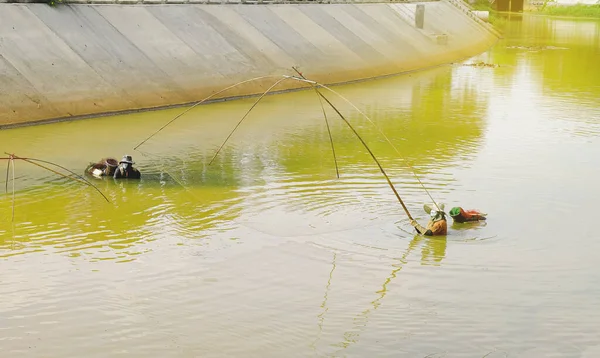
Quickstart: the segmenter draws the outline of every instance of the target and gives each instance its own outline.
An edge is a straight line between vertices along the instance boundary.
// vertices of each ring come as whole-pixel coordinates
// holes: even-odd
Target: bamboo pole
[[[392,190],[403,208],[408,217],[411,221],[414,220],[400,196],[394,186],[389,177],[378,160],[370,149],[366,143],[354,128],[344,116],[339,111],[325,96],[320,93],[322,97],[334,110],[340,117],[348,126],[357,137],[371,156],[377,165]]]
[[[320,92],[316,86],[318,83],[314,81],[307,80],[297,69],[293,67],[294,70],[300,75],[302,79],[311,85],[324,101],[325,100],[340,117],[348,126],[357,137],[371,156],[379,168],[381,172],[403,208],[408,217],[411,221],[414,220],[403,201],[399,195],[393,184],[378,160],[359,134],[349,122],[335,106]]]
[[[379,133],[381,135],[382,135],[387,142],[394,150],[399,157],[404,161],[406,166],[410,168],[413,175],[420,185],[425,191],[428,196],[439,211],[443,211],[438,205],[428,190],[417,175],[413,167],[405,161],[400,152],[394,144],[376,124],[373,120],[350,101],[338,92],[323,84],[314,81],[310,81],[316,85],[325,89],[336,95],[350,105],[360,114],[372,124]],[[308,81],[295,67],[292,67],[296,73],[304,79]]]

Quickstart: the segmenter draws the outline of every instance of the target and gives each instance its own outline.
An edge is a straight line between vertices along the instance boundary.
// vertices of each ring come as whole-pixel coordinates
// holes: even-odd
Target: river
[[[132,155],[144,178],[138,182],[93,181],[111,202],[107,203],[94,189],[17,160],[13,219],[12,180],[0,198],[0,351],[2,357],[213,357],[220,356],[275,357],[336,356],[375,357],[600,357],[600,272],[596,264],[600,243],[591,224],[600,199],[596,182],[600,169],[600,22],[513,15],[506,23],[505,37],[487,52],[467,61],[418,72],[333,88],[365,112],[398,149],[400,157],[368,120],[334,94],[327,94],[355,127],[383,165],[414,217],[424,225],[428,221],[422,205],[430,201],[415,174],[438,202],[488,212],[488,222],[449,225],[448,237],[425,238],[414,234],[405,213],[368,154],[344,123],[327,111],[341,178],[337,177],[327,129],[317,97],[309,91],[267,96],[246,118],[211,166],[207,164],[221,143],[255,99],[247,99],[199,106],[133,151],[133,147],[183,110],[177,109],[100,118],[0,131],[0,150],[53,161],[81,174],[88,163],[106,156]],[[467,66],[482,61],[499,67]],[[5,190],[4,169],[0,187]]]

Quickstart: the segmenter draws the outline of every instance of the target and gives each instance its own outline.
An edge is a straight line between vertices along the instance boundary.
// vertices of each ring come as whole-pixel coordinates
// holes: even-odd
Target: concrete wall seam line
[[[303,12],[337,39],[366,62],[381,61],[383,55],[370,45],[350,30],[334,17],[330,14],[317,8],[310,6],[305,6],[301,8]]]
[[[307,16],[297,7],[274,7],[272,10],[298,33],[308,41],[317,47],[324,54],[328,56],[335,56],[340,62],[332,62],[331,65],[336,66],[342,66],[348,63],[354,63],[362,61],[355,53],[351,51],[338,40],[322,27]]]
[[[47,29],[51,32],[82,61],[86,63],[87,67],[98,76],[107,87],[111,87],[113,89],[112,94],[116,97],[120,97],[124,99],[129,102],[129,105],[136,105],[135,102],[129,100],[129,96],[127,96],[126,92],[121,88],[116,87],[110,84],[106,77],[106,74],[101,73],[97,70],[87,61],[82,57],[80,53],[70,42],[66,40],[63,36],[65,35],[58,31],[57,32],[55,27],[51,25],[49,17],[39,16],[45,12],[47,13],[53,9],[47,8],[38,7],[40,8],[30,9],[31,13],[45,24]]]
[[[219,7],[205,6],[202,10],[208,13],[228,25],[229,30],[236,34],[241,38],[245,39],[246,42],[259,50],[270,62],[274,64],[274,68],[286,68],[294,64],[294,60],[290,57],[272,41],[261,33],[261,32],[250,24],[242,17],[230,7]]]
[[[114,24],[99,11],[99,7],[91,5],[85,6],[94,12],[107,26],[110,31],[114,31],[118,40],[121,44],[125,44],[124,48],[129,47],[135,52],[125,51],[125,55],[129,58],[134,58],[135,64],[131,67],[139,67],[140,63],[137,61],[144,60],[153,67],[148,69],[153,73],[153,77],[148,81],[160,87],[163,87],[163,94],[159,96],[162,100],[166,97],[179,98],[182,102],[185,98],[179,94],[184,90],[176,84],[169,75],[168,73],[158,66],[152,58],[141,49],[138,45],[133,42],[123,33]],[[140,77],[145,76],[141,72]],[[111,34],[106,34],[108,38]],[[143,72],[144,68],[139,70]],[[138,56],[142,58],[135,58]]]

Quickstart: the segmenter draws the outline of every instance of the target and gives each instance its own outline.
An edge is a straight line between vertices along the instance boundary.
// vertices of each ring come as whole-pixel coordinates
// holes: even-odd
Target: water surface
[[[430,199],[414,177],[412,168],[435,199],[451,207],[478,208],[490,213],[487,223],[451,225],[446,238],[424,238],[414,234],[402,209],[372,160],[345,124],[328,111],[341,178],[337,179],[327,129],[317,97],[308,91],[266,97],[239,128],[212,165],[207,165],[220,144],[254,100],[250,99],[197,107],[136,150],[131,149],[182,110],[178,109],[0,131],[0,150],[57,162],[80,174],[88,163],[106,156],[132,155],[144,178],[138,182],[105,180],[94,182],[110,200],[108,204],[94,190],[20,161],[16,163],[14,223],[12,219],[12,180],[7,194],[0,195],[0,351],[3,357],[100,357],[113,356],[208,357],[212,356],[287,357],[321,356],[382,357],[594,357],[600,356],[599,312],[600,276],[596,263],[600,245],[592,226],[597,206],[600,142],[600,22],[525,16],[508,20],[505,38],[487,52],[465,63],[482,61],[500,66],[493,68],[453,64],[407,75],[335,88],[369,116],[402,153],[399,157],[373,126],[353,108],[330,95],[384,165],[413,216],[425,225],[427,217],[421,206]]]

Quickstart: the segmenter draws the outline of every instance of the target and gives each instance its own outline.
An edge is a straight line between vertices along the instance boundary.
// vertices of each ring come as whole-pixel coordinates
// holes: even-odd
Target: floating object
[[[100,178],[104,176],[113,176],[114,172],[119,164],[117,160],[113,158],[102,158],[99,162],[95,163],[90,163],[90,165],[86,168],[85,172],[97,178]]]
[[[515,46],[508,46],[505,48],[510,49],[515,49],[533,51],[554,50],[566,50],[570,49],[565,47],[549,46],[522,46],[519,45]]]
[[[500,65],[496,64],[486,63],[482,61],[478,61],[480,62],[470,63],[461,64],[464,66],[476,67],[485,68],[493,68],[500,67]]]
[[[453,218],[454,222],[460,223],[478,221],[486,220],[487,214],[481,212],[477,210],[465,210],[460,207],[453,207],[448,214]]]

